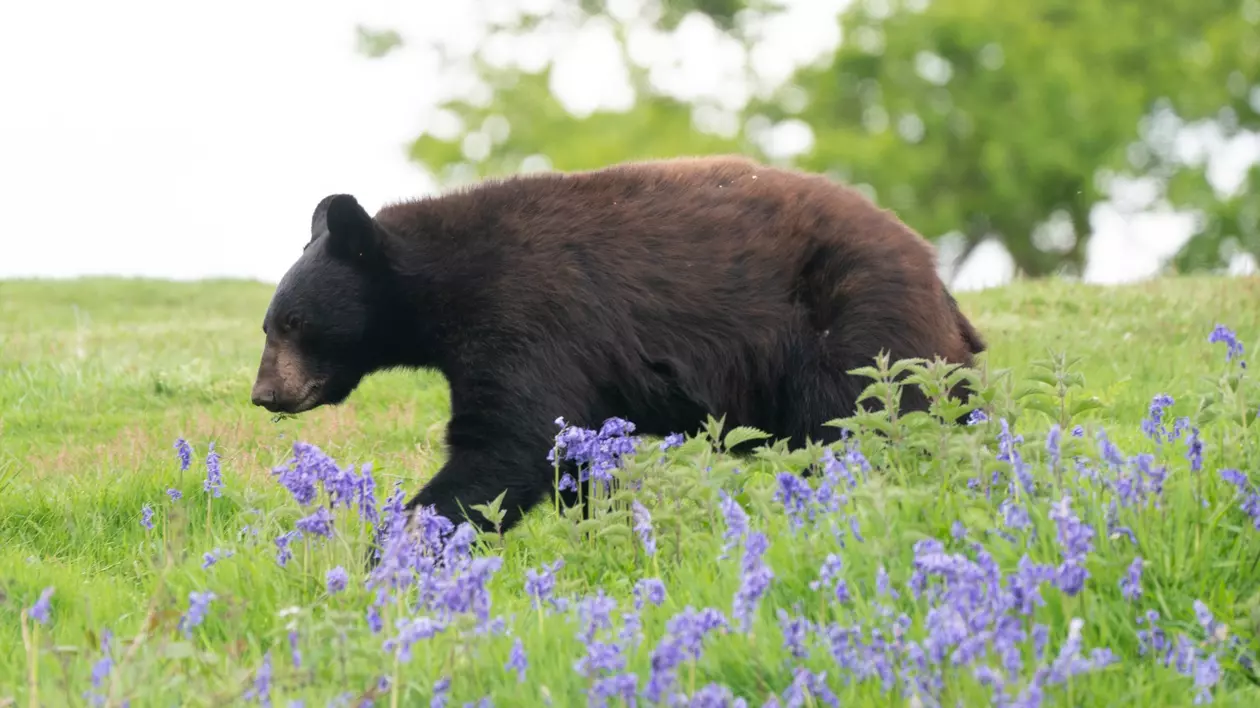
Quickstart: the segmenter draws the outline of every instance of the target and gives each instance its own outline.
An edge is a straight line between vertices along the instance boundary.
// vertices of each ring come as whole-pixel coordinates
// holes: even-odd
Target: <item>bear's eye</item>
[[[287,331],[296,331],[300,329],[301,323],[300,317],[295,313],[290,313],[285,320],[284,326]]]

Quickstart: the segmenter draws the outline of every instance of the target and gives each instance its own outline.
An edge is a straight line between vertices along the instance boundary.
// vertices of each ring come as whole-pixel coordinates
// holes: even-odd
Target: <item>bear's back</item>
[[[403,230],[418,218],[441,227],[445,233],[416,233],[412,237],[436,239],[434,246],[501,255],[517,265],[545,261],[555,265],[580,259],[588,266],[602,265],[637,279],[700,261],[712,268],[731,267],[733,275],[756,277],[757,264],[775,266],[781,278],[803,266],[818,248],[836,250],[874,270],[884,266],[922,266],[935,260],[934,248],[888,211],[877,206],[858,191],[819,175],[766,166],[741,156],[712,156],[629,162],[589,171],[536,173],[491,179],[435,197],[385,207],[377,218]]]
[[[661,339],[665,328],[716,349],[761,336],[776,338],[806,310],[812,328],[826,329],[842,308],[876,295],[885,301],[897,294],[905,311],[944,312],[946,299],[936,273],[934,248],[887,211],[879,208],[858,191],[818,175],[767,166],[739,156],[718,156],[631,162],[589,171],[536,173],[489,180],[436,197],[386,207],[377,215],[380,221],[414,242],[435,270],[466,271],[479,288],[493,288],[493,298],[475,298],[498,311],[498,318],[554,331],[583,327],[591,337],[605,342],[626,335],[641,340]]]

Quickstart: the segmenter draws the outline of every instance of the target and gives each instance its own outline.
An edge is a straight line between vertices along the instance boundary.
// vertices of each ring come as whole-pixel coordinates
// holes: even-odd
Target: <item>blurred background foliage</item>
[[[834,2],[839,42],[819,56],[781,70],[784,62],[764,55],[763,30],[786,6],[770,0],[521,0],[487,4],[483,42],[441,47],[447,67],[469,78],[443,105],[443,129],[428,129],[414,140],[411,156],[448,185],[500,174],[538,169],[588,169],[628,159],[733,152],[832,175],[858,185],[940,246],[947,274],[988,238],[1002,243],[1022,276],[1081,273],[1093,206],[1108,199],[1130,213],[1159,207],[1194,212],[1194,234],[1169,265],[1176,270],[1222,269],[1237,252],[1260,256],[1260,170],[1253,161],[1243,180],[1211,178],[1221,161],[1260,143],[1260,0],[1022,0],[857,0]],[[614,79],[628,83],[632,94],[598,108],[566,106],[554,91],[554,43],[572,42],[576,31],[594,27],[606,32],[625,65]],[[671,80],[665,39],[702,36],[718,48],[711,60],[732,66],[710,91],[682,91]],[[408,41],[392,31],[359,29],[361,51],[379,57]]]

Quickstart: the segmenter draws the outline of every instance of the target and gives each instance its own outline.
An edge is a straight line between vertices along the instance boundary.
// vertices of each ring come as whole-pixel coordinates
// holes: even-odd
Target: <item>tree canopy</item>
[[[469,54],[450,58],[476,77],[475,88],[441,106],[453,129],[418,135],[411,155],[448,182],[544,167],[586,169],[628,159],[730,151],[830,174],[861,186],[930,239],[952,238],[965,254],[988,238],[1000,241],[1024,274],[1080,273],[1090,230],[1090,212],[1121,183],[1143,184],[1139,209],[1162,203],[1199,212],[1195,234],[1174,260],[1181,269],[1219,268],[1238,248],[1260,256],[1260,173],[1254,163],[1242,181],[1221,186],[1203,145],[1229,146],[1218,154],[1244,156],[1249,144],[1260,161],[1260,0],[1112,0],[1094,3],[1071,0],[853,0],[835,17],[841,41],[816,61],[795,67],[779,80],[769,80],[756,69],[758,52],[767,52],[762,29],[787,7],[769,0],[691,0],[662,3],[649,0],[533,0],[487,23],[486,38]],[[567,108],[555,90],[556,54],[520,51],[526,42],[570,36],[581,27],[602,27],[624,63],[623,77],[634,99],[593,110]],[[716,37],[714,63],[727,58],[746,90],[685,95],[664,76],[656,41],[685,31]],[[378,56],[405,38],[361,31],[361,41]],[[797,149],[785,155],[776,138],[794,134]]]

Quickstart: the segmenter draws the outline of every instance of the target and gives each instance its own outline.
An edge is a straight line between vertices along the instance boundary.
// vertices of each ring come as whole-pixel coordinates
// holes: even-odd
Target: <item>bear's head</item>
[[[388,311],[388,266],[384,252],[386,233],[351,195],[330,195],[319,202],[312,217],[311,236],[301,255],[279,282],[263,320],[265,344],[250,400],[272,412],[294,414],[345,400],[365,375],[385,365],[384,354],[387,342],[384,313]]]

